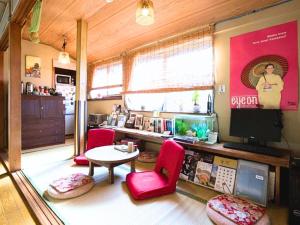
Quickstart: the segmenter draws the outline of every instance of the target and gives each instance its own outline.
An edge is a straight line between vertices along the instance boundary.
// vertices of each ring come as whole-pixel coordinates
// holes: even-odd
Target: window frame
[[[88,95],[90,95],[90,92],[96,90],[106,89],[107,90],[120,87],[122,89],[119,94],[107,95],[100,98],[96,97],[97,98],[88,98],[88,101],[110,100],[118,100],[122,99],[122,93],[124,89],[124,79],[123,62],[122,58],[118,57],[117,58],[113,58],[109,60],[103,61],[97,64],[93,65],[93,66],[90,83],[90,87],[88,90]],[[93,88],[93,81],[95,77],[95,74],[97,69],[102,67],[106,67],[106,75],[110,74],[109,73],[110,65],[114,65],[112,64],[119,64],[121,67],[121,77],[122,81],[121,84],[109,85],[97,87]]]

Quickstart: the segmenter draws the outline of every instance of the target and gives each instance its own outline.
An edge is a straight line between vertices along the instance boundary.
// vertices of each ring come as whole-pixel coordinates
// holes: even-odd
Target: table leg
[[[94,174],[94,163],[90,161],[89,164],[89,176],[93,176]]]
[[[109,168],[109,176],[108,180],[110,184],[113,184],[114,182],[114,167],[113,166],[109,166],[108,170]]]
[[[275,171],[276,169],[275,174],[275,186],[276,184],[275,189],[275,201],[278,206],[280,203],[280,166],[276,166]]]
[[[131,163],[131,172],[135,172],[135,160],[132,160]]]

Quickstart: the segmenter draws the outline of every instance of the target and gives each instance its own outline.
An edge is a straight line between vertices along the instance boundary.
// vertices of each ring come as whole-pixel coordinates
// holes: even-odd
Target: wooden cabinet
[[[22,149],[26,149],[44,146],[65,143],[65,123],[64,106],[63,102],[64,98],[60,96],[40,96],[22,95]]]

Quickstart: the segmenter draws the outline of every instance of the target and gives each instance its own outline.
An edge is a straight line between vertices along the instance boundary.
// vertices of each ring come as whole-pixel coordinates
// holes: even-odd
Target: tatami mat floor
[[[0,224],[18,225],[19,224],[35,224],[34,220],[18,192],[11,178],[1,163],[0,168]],[[74,151],[71,138],[65,145],[54,146],[54,147],[36,149],[23,152],[22,157],[22,168],[42,166],[44,163],[62,160],[72,157]],[[178,189],[191,194],[197,198],[207,200],[219,193],[208,189],[185,181],[179,181],[178,185]],[[288,225],[288,218],[287,207],[271,205],[268,208],[268,213],[271,219],[273,225]],[[140,170],[145,170],[152,169],[154,165],[153,163],[141,163],[137,162],[136,168]]]

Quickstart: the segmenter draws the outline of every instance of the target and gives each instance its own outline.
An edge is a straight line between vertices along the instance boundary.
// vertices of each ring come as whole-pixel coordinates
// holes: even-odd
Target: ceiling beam
[[[34,5],[36,1],[37,0],[19,0],[19,2],[16,9],[11,17],[11,21],[18,24],[22,27],[23,27],[27,20],[28,16]]]

